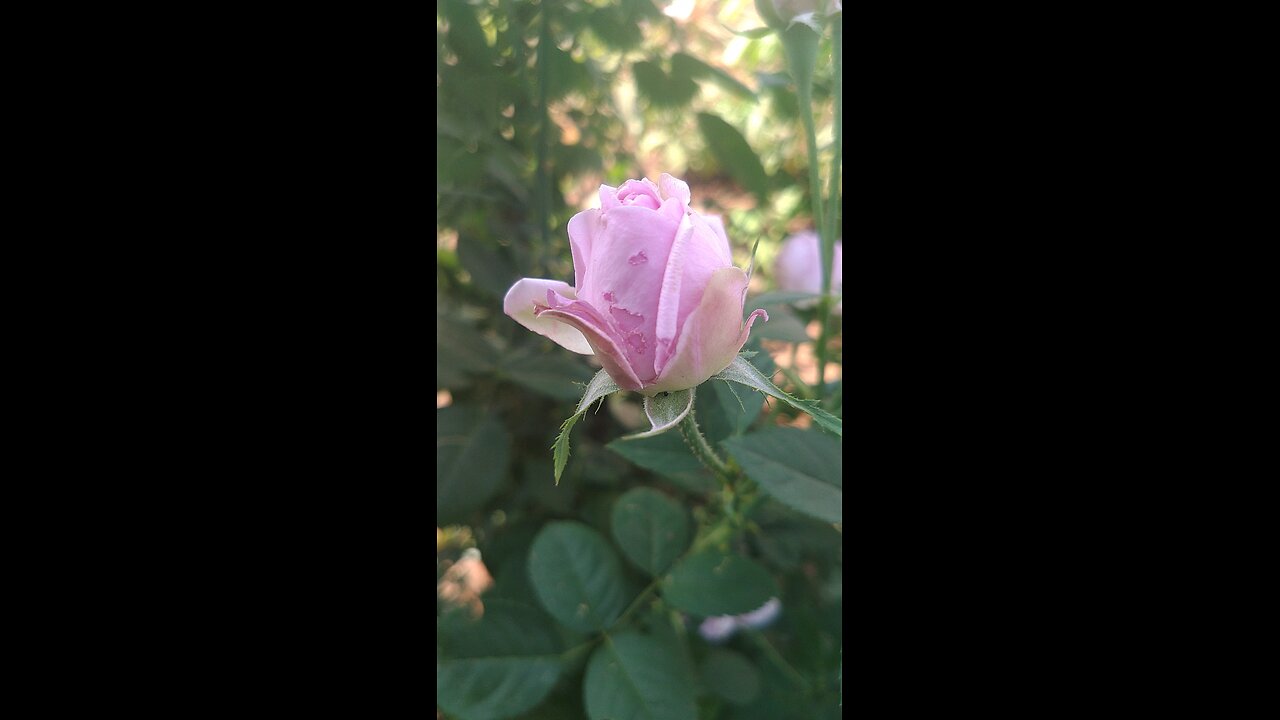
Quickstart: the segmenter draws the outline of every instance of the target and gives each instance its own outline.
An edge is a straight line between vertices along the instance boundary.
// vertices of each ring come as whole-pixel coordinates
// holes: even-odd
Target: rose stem
[[[827,350],[830,332],[831,288],[833,269],[834,244],[837,232],[840,205],[839,192],[842,154],[842,12],[831,16],[833,65],[833,130],[834,136],[825,232],[822,236],[822,298],[819,309],[821,324],[820,336],[817,348],[818,372],[818,398],[823,398],[825,393],[825,369],[827,362]]]
[[[812,97],[812,67],[808,68],[808,72],[803,72],[799,65],[805,61],[798,52],[788,52],[787,56],[792,75],[796,80],[800,114],[804,126],[808,157],[809,185],[813,217],[821,241],[823,262],[822,288],[826,291],[830,285],[830,263],[827,248],[831,243],[831,239],[827,237],[825,217],[823,209],[822,187],[819,175],[819,166]],[[822,371],[825,363],[825,349],[821,340],[817,347],[819,374],[816,390],[819,400],[823,397]],[[820,317],[824,322],[829,311],[825,294],[820,302]],[[819,336],[825,340],[825,329]]]
[[[550,79],[550,59],[548,55],[553,49],[549,17],[552,4],[544,0],[541,4],[541,21],[537,57],[540,127],[537,142],[537,165],[535,177],[538,204],[539,244],[533,248],[531,263],[534,276],[539,277],[544,276],[542,265],[544,254],[549,255],[550,229],[550,182],[548,177],[547,162],[549,143],[550,121],[548,107],[548,86]]]

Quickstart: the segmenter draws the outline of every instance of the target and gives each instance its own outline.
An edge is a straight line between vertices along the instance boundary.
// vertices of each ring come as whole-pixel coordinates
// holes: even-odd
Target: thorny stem
[[[696,405],[695,401],[688,414],[679,424],[680,431],[695,456],[726,483],[732,483],[732,474],[729,468],[716,454],[698,428],[695,417]]]

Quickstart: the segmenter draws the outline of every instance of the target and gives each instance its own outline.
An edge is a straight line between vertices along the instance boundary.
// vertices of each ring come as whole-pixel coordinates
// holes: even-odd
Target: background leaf
[[[712,648],[703,660],[699,669],[703,684],[714,694],[731,703],[738,705],[745,705],[756,699],[760,691],[759,671],[743,654],[724,649]]]
[[[503,297],[515,281],[520,277],[514,264],[499,246],[486,244],[477,237],[459,237],[457,252],[460,262],[470,275],[475,286],[480,288],[499,298]]]
[[[661,575],[688,546],[690,541],[689,519],[685,508],[665,494],[649,488],[639,487],[626,492],[615,503],[611,519],[611,533],[625,556],[637,566],[654,576]]]
[[[649,100],[653,106],[671,108],[681,107],[689,103],[697,94],[699,90],[697,83],[687,75],[668,75],[656,64],[645,60],[633,64],[632,69],[638,92]]]
[[[515,717],[540,703],[556,684],[561,672],[560,648],[547,617],[538,610],[519,603],[489,598],[485,602],[483,618],[470,624],[454,614],[441,619],[439,626],[442,655],[446,657],[437,661],[437,702],[443,709],[469,720],[498,720]]]
[[[618,556],[599,533],[578,522],[562,521],[548,524],[535,538],[529,560],[530,580],[543,607],[557,620],[569,628],[584,631],[603,630],[618,618],[628,599],[625,594],[623,575]]]
[[[437,339],[437,388],[460,388],[469,384],[471,375],[488,372],[492,369],[497,352],[476,330],[460,321],[437,315],[436,325]]]
[[[755,93],[748,87],[724,70],[706,63],[690,55],[683,53],[676,53],[672,58],[673,75],[678,73],[694,79],[708,79],[730,92],[746,99],[755,100]]]
[[[741,556],[724,554],[714,551],[707,551],[689,557],[679,562],[663,586],[663,597],[674,607],[696,615],[705,616],[746,613],[756,609],[778,594],[778,587],[768,571],[754,561]]]
[[[708,147],[720,166],[743,187],[756,195],[761,203],[766,202],[769,188],[769,181],[758,156],[737,129],[716,115],[704,112],[697,115],[699,127]]]
[[[510,456],[511,436],[502,424],[472,407],[457,405],[437,410],[436,424],[437,428],[437,525],[445,525],[463,521],[467,514],[483,506],[492,496],[506,476]]]
[[[584,685],[584,698],[588,715],[593,720],[697,720],[691,673],[678,662],[672,662],[671,652],[657,640],[635,633],[623,633],[605,640],[592,656],[587,668]]]
[[[540,394],[557,400],[572,401],[580,397],[583,386],[592,379],[592,372],[578,356],[556,349],[546,354],[530,348],[502,354],[501,364],[498,369],[502,376]]]
[[[724,446],[749,477],[771,496],[791,508],[828,522],[842,522],[842,449],[839,441],[827,435],[788,427],[772,427],[755,433],[725,441]]]
[[[716,486],[709,472],[692,454],[678,433],[667,433],[658,436],[636,440],[613,440],[606,447],[638,466],[656,473],[685,489],[697,493],[711,492]]]
[[[752,335],[757,335],[762,338],[777,340],[792,343],[800,343],[809,342],[813,340],[809,335],[805,325],[791,309],[784,305],[763,306],[756,304],[752,311],[757,307],[765,307],[769,317],[768,322],[755,324],[752,329]]]

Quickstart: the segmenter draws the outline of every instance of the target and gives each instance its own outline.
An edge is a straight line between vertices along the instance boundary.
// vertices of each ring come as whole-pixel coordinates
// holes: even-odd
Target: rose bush
[[[504,312],[522,325],[579,354],[595,354],[620,388],[649,395],[695,387],[729,365],[746,341],[755,318],[769,319],[764,310],[756,310],[744,321],[742,316],[748,280],[746,273],[733,265],[729,241],[720,218],[691,211],[689,185],[664,172],[657,185],[646,179],[625,181],[620,187],[601,186],[601,207],[578,213],[567,223],[575,275],[574,285],[551,279],[525,278],[516,282],[505,295]]]

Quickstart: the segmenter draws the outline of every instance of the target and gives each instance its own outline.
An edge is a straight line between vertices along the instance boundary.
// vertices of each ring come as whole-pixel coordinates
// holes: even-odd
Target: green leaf
[[[725,441],[724,445],[731,456],[764,491],[783,504],[813,517],[829,522],[842,522],[842,449],[840,441],[823,434],[786,427],[773,427],[745,436]]]
[[[700,674],[704,684],[712,693],[733,704],[744,705],[751,703],[760,693],[760,676],[755,666],[740,653],[714,647],[707,654],[700,666]]]
[[[687,558],[678,563],[664,583],[662,593],[665,600],[676,608],[695,615],[706,616],[742,614],[755,610],[779,594],[777,585],[766,569],[746,557],[725,554],[715,551],[706,551]]]
[[[614,506],[611,518],[611,531],[614,539],[626,557],[638,567],[655,576],[660,575],[690,544],[690,532],[688,515],[684,507],[666,495],[653,489],[639,487],[631,490],[619,497]]]
[[[556,485],[558,485],[570,455],[570,434],[573,427],[582,417],[582,413],[575,413],[563,423],[553,445],[554,475]]]
[[[743,187],[756,195],[762,204],[767,200],[769,181],[759,158],[738,130],[718,116],[707,113],[698,113],[698,124],[709,149],[721,167]]]
[[[606,371],[602,369],[596,373],[587,386],[573,416],[565,420],[553,444],[554,472],[556,485],[558,485],[570,455],[570,433],[573,427],[587,410],[593,402],[620,389]]]
[[[591,13],[589,19],[589,25],[591,29],[603,43],[616,50],[628,50],[639,44],[642,39],[640,29],[633,18],[620,7],[610,6],[594,9]]]
[[[698,386],[696,404],[698,420],[705,435],[713,446],[725,438],[743,433],[758,416],[762,408],[761,397],[738,384],[725,381],[713,380]]]
[[[601,172],[603,168],[603,163],[600,153],[582,145],[565,145],[557,144],[551,151],[553,165],[557,170],[567,175],[575,175],[588,172]]]
[[[791,23],[780,35],[788,62],[788,67],[796,83],[801,102],[806,102],[812,89],[813,75],[818,52],[819,36],[812,27],[802,23]],[[814,192],[821,190],[815,187]]]
[[[769,35],[775,32],[772,28],[764,27],[741,31],[734,30],[726,25],[721,25],[735,35],[752,39],[758,39]]]
[[[474,328],[449,318],[437,315],[436,329],[437,333],[437,388],[457,389],[465,386],[470,375],[488,372],[493,368],[497,352]]]
[[[496,246],[489,245],[473,235],[468,234],[458,237],[458,256],[462,265],[471,276],[472,284],[496,297],[503,297],[510,287],[520,277],[514,265]]]
[[[483,618],[474,623],[466,623],[453,616],[439,622],[443,657],[437,660],[437,703],[447,712],[473,720],[498,720],[517,716],[542,702],[556,684],[562,669],[559,644],[545,615],[535,609],[519,603],[487,598]]]
[[[583,631],[604,630],[618,618],[627,602],[621,565],[616,553],[599,533],[580,523],[567,521],[549,523],[534,540],[529,559],[530,580],[543,607],[557,620],[571,629]]]
[[[832,432],[838,436],[842,436],[842,420],[819,407],[816,402],[806,402],[793,397],[779,389],[752,364],[738,355],[731,364],[713,378],[728,380],[746,385],[785,402],[794,407],[811,415],[819,426]]]
[[[557,400],[573,400],[578,398],[582,385],[591,379],[591,370],[576,356],[556,351],[549,354],[535,354],[526,350],[505,355],[500,370],[503,376],[535,392]]]
[[[644,410],[652,426],[650,430],[625,436],[621,440],[633,440],[656,436],[673,428],[689,414],[693,407],[694,389],[687,389],[678,391],[660,393],[653,397],[644,397]]]
[[[609,374],[603,369],[596,373],[588,385],[576,409],[576,413],[583,413],[597,400],[620,390]]]
[[[710,474],[691,452],[678,433],[669,433],[634,441],[614,440],[606,445],[609,449],[638,466],[662,476],[690,492],[703,493],[713,490],[716,484]]]
[[[511,449],[511,435],[494,417],[484,416],[477,408],[455,405],[437,410],[437,522],[440,526],[464,521],[467,514],[481,507],[491,498],[506,475]]]
[[[450,47],[463,62],[476,65],[487,65],[490,60],[490,49],[485,35],[474,13],[474,9],[462,0],[448,0],[444,5],[445,15],[449,23],[448,42]]]
[[[681,107],[687,104],[697,95],[699,88],[692,78],[682,74],[669,76],[657,65],[651,62],[641,61],[633,64],[632,69],[638,92],[649,100],[654,107]]]
[[[546,48],[546,61],[548,65],[548,88],[547,92],[549,101],[561,99],[572,91],[589,89],[591,84],[591,74],[586,65],[573,59],[571,55],[552,44]]]
[[[605,638],[604,644],[596,650],[589,661],[584,680],[584,698],[588,716],[593,720],[697,720],[691,674],[679,662],[672,662],[670,650],[657,640],[632,632]]]
[[[748,87],[724,70],[708,64],[692,56],[682,53],[676,53],[672,58],[672,76],[681,75],[696,79],[706,79],[715,83],[728,91],[745,99],[755,100],[757,95]]]
[[[779,17],[777,10],[774,5],[774,0],[755,0],[755,5],[757,12],[770,28],[778,29],[783,27],[786,21]]]
[[[812,341],[804,323],[795,313],[785,306],[778,305],[767,308],[768,322],[758,323],[752,327],[752,335],[757,335],[761,338],[782,341],[790,343],[803,343]]]

